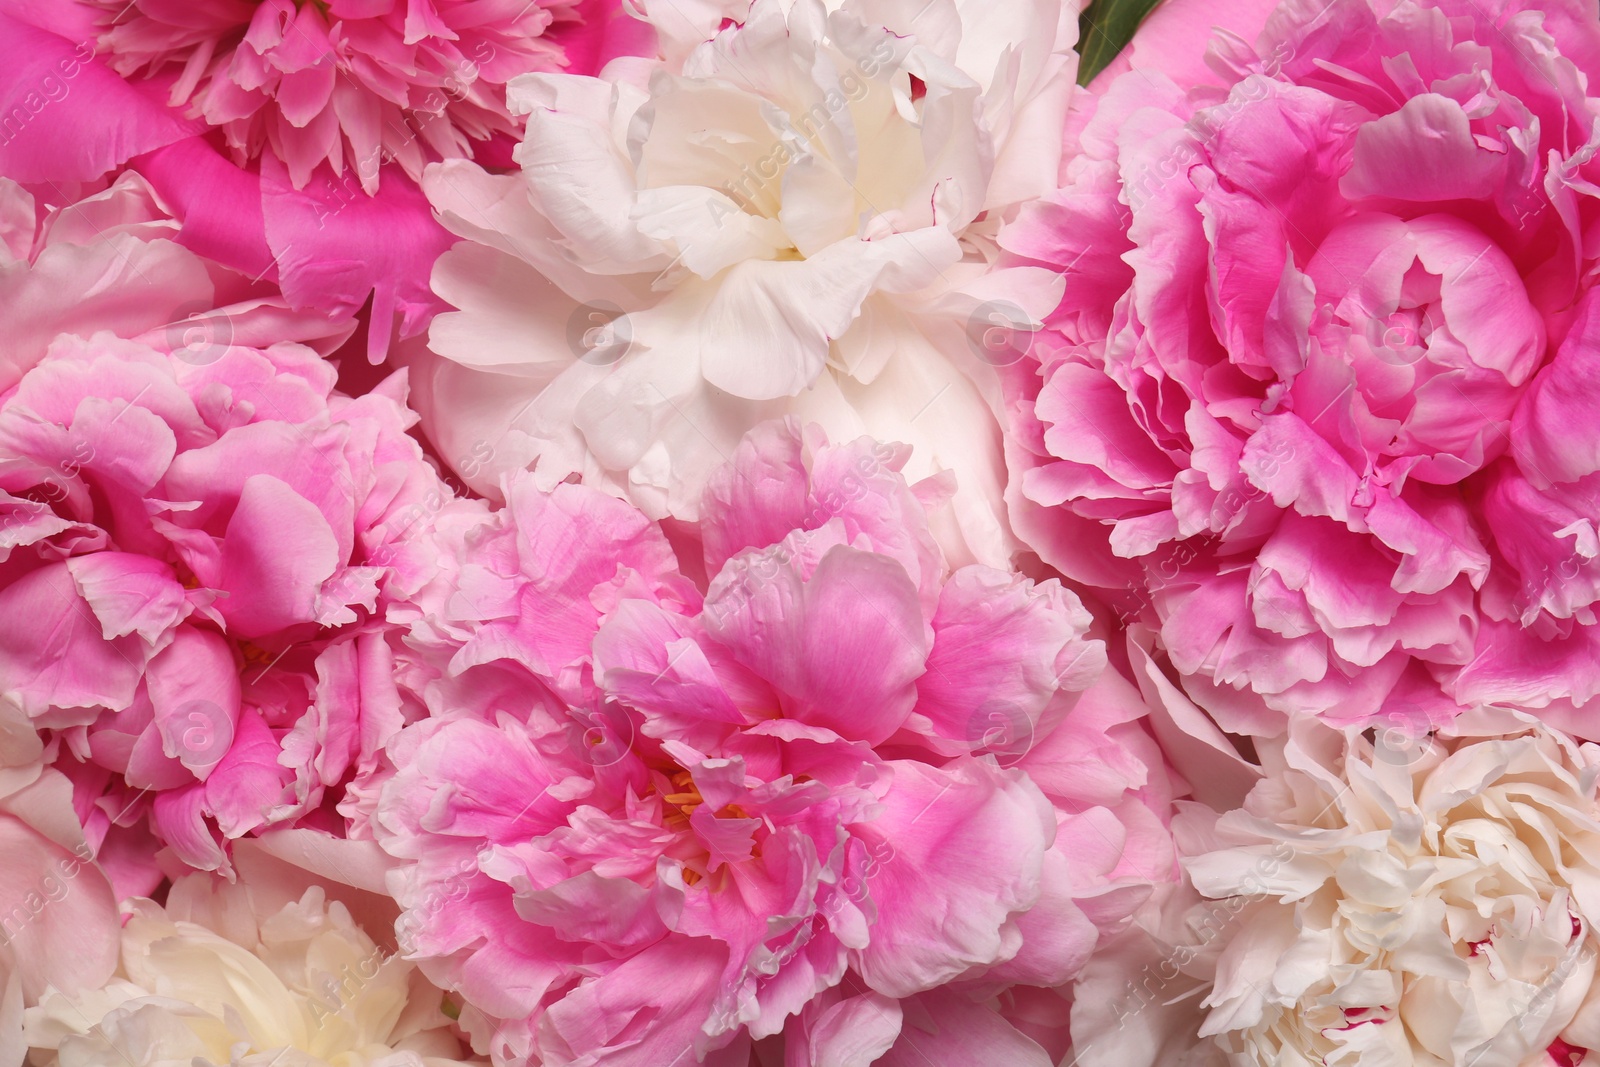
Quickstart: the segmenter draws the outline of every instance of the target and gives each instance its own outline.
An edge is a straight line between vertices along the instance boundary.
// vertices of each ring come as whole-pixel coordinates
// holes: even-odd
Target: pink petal
[[[930,636],[921,614],[917,591],[901,566],[889,558],[840,546],[830,549],[807,580],[780,555],[770,553],[739,558],[722,571],[706,600],[706,629],[731,649],[737,659],[783,692],[786,713],[805,722],[827,727],[844,737],[878,743],[893,735],[916,702],[915,680],[923,673]],[[778,569],[772,578],[760,573],[770,564]]]
[[[395,167],[384,175],[378,193],[370,197],[351,179],[336,179],[322,168],[304,189],[296,190],[281,165],[269,156],[262,159],[262,206],[267,242],[277,260],[282,292],[292,305],[316,307],[341,316],[354,315],[372,295],[368,355],[372,363],[381,363],[397,326],[400,339],[419,335],[440,305],[428,286],[432,263],[454,240],[435,220],[422,191]]]
[[[10,811],[0,813],[0,849],[9,860],[0,871],[0,930],[9,949],[8,967],[15,967],[27,1000],[36,1001],[47,985],[75,993],[98,989],[111,978],[117,963],[119,924],[111,884],[80,841],[75,851],[50,839]],[[57,776],[35,788],[48,789],[59,803],[70,803],[66,780]]]
[[[1105,665],[1104,647],[1082,639],[1092,620],[1077,600],[1053,581],[1035,585],[1023,577],[975,565],[959,569],[941,591],[938,610],[932,622],[935,637],[926,672],[917,682],[919,713],[930,718],[938,735],[965,743],[969,752],[982,749],[991,724],[987,717],[1000,710],[1012,728],[1027,726],[1027,736],[1005,738],[1006,751],[1024,752],[1046,704],[1062,689],[1076,691],[1086,687]]]
[[[51,707],[124,709],[132,702],[146,656],[137,635],[104,640],[101,626],[74,587],[66,563],[43,567],[17,580],[0,592],[0,689],[17,692],[27,713],[38,716]]]
[[[880,913],[867,947],[852,953],[854,965],[871,988],[888,996],[903,997],[936,987],[972,967],[1001,963],[1017,954],[1022,940],[1012,917],[1037,903],[1044,855],[1055,833],[1055,816],[1039,790],[1021,772],[1007,772],[967,756],[938,769],[917,762],[892,762],[895,777],[881,817],[857,828],[857,834],[890,852],[869,881],[869,892]]]
[[[272,808],[285,800],[285,786],[293,772],[279,764],[280,746],[258,712],[248,708],[239,715],[236,735],[222,760],[206,780],[204,787],[204,811],[214,817],[222,835],[230,838],[239,837],[265,823]]]
[[[1052,1061],[1045,1051],[997,1012],[981,1004],[975,1003],[953,990],[942,990],[920,995],[913,1004],[903,1005],[905,1020],[901,1028],[901,1036],[889,1053],[875,1062],[875,1067],[971,1067],[981,1064],[1004,1064],[1008,1067],[1052,1067]]]
[[[244,638],[259,637],[314,619],[317,592],[339,565],[337,540],[320,510],[276,477],[255,474],[245,481],[238,505],[229,521],[222,549],[220,587],[230,595],[216,603],[232,632]]]
[[[711,939],[673,937],[606,970],[601,977],[583,983],[548,1009],[539,1027],[539,1046],[547,1062],[603,1062],[609,1067],[660,1067],[677,1062],[694,1062],[693,1050],[711,1006],[712,995],[726,956],[726,947]]]
[[[79,594],[101,624],[103,636],[109,641],[136,632],[147,644],[154,645],[189,612],[184,588],[178,583],[171,567],[157,559],[128,553],[103,552],[69,560],[66,565]]]
[[[75,43],[0,12],[0,115],[7,119],[6,137],[0,139],[0,172],[19,182],[84,182],[93,180],[136,155],[156,149],[190,135],[196,127],[92,58],[93,47]]]

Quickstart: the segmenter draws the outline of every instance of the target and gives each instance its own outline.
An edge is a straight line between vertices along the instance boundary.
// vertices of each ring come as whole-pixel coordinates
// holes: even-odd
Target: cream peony
[[[1211,948],[1215,969],[1199,1033],[1213,1044],[1208,1062],[1248,1065],[1359,1067],[1540,1067],[1577,1062],[1587,1048],[1600,1048],[1600,1002],[1594,991],[1600,912],[1600,746],[1567,737],[1522,714],[1493,708],[1466,714],[1437,736],[1411,740],[1400,734],[1342,733],[1308,718],[1295,720],[1284,743],[1265,758],[1269,774],[1234,812],[1191,812],[1179,836],[1204,847],[1184,863],[1195,888],[1206,897],[1232,899],[1234,927]]]
[[[173,886],[166,907],[138,898],[125,905],[120,968],[104,988],[70,997],[51,989],[24,1016],[24,1035],[35,1067],[198,1067],[202,1064],[265,1067],[448,1067],[463,1061],[441,994],[407,962],[382,950],[352,919],[344,904],[328,901],[319,886],[274,913],[260,915],[244,885],[213,884],[210,875],[188,875]]]
[[[822,425],[835,441],[866,435],[913,444],[912,480],[952,470],[959,488],[945,540],[959,560],[1005,564],[1012,546],[1004,516],[996,366],[1019,360],[1039,320],[1059,302],[1059,278],[1040,267],[997,268],[994,235],[1011,206],[1054,189],[1074,75],[1077,5],[1069,0],[1025,0],[1000,6],[968,0],[849,0],[831,11],[819,0],[758,0],[753,4],[694,5],[705,35],[692,50],[672,36],[691,24],[675,3],[649,5],[668,55],[687,50],[682,60],[617,60],[601,78],[529,74],[510,83],[510,107],[528,116],[516,174],[495,175],[464,159],[429,168],[423,186],[445,225],[465,239],[436,263],[433,288],[460,310],[435,320],[429,346],[446,360],[418,375],[419,402],[434,440],[473,486],[492,493],[502,472],[531,464],[545,490],[574,474],[632,500],[654,517],[694,518],[705,481],[755,423],[788,413]]]

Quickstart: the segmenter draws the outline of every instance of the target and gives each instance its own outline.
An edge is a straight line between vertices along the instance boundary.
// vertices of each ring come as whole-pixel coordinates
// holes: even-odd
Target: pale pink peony
[[[323,161],[341,176],[349,166],[367,193],[376,192],[382,164],[393,159],[415,181],[428,160],[473,156],[473,143],[517,131],[505,101],[505,82],[521,73],[561,70],[568,62],[554,29],[581,21],[580,0],[457,0],[303,3],[286,0],[217,0],[180,4],[154,0],[87,0],[99,10],[102,31],[98,43],[112,68],[128,78],[141,73],[174,75],[167,100],[221,129],[236,160],[242,163],[269,150],[285,163],[295,188],[303,188]],[[589,4],[591,17],[602,12],[601,5]]]
[[[391,674],[385,609],[428,581],[432,565],[413,537],[453,501],[407,431],[403,372],[354,400],[333,392],[335,368],[308,347],[285,343],[262,349],[221,343],[164,350],[102,333],[87,339],[64,335],[0,402],[0,553],[0,690],[51,736],[93,845],[126,859],[119,889],[147,893],[160,878],[152,856],[159,842],[195,868],[227,870],[226,841],[271,825],[304,821],[343,832],[319,807],[337,800],[347,777],[374,763],[385,738],[407,720]]]
[[[1056,265],[1067,271],[1066,297],[1033,352],[1039,363],[1013,380],[1012,517],[1021,535],[1062,572],[1128,600],[1151,602],[1163,645],[1191,693],[1233,731],[1277,734],[1287,712],[1425,727],[1485,701],[1560,708],[1600,696],[1594,603],[1600,592],[1600,441],[1593,418],[1593,363],[1600,311],[1590,294],[1597,205],[1593,81],[1600,76],[1600,26],[1580,3],[1501,4],[1324,2],[1204,4],[1174,0],[1147,23],[1128,58],[1102,77],[1063,190],[1030,206],[1000,237],[1018,262]],[[1196,33],[1219,24],[1204,66],[1193,59]]]
[[[1065,1047],[1049,1010],[1018,989],[1049,996],[1085,962],[1101,928],[1116,929],[1173,867],[1163,825],[1165,767],[1141,725],[1138,695],[1100,685],[1104,646],[1086,638],[1090,617],[1061,586],[975,565],[950,571],[928,527],[927,509],[949,490],[947,477],[909,487],[900,473],[908,450],[863,439],[839,447],[789,421],[758,428],[708,486],[699,536],[675,539],[680,559],[702,548],[706,594],[680,575],[671,544],[632,508],[580,485],[543,494],[524,473],[506,482],[503,512],[445,537],[461,554],[419,599],[408,645],[420,659],[399,677],[422,683],[434,717],[405,729],[387,748],[396,772],[367,791],[358,824],[406,864],[392,875],[403,946],[433,980],[466,998],[462,1022],[498,1063],[662,1064],[693,1055],[730,1066],[780,1042],[799,1063],[841,1062],[872,1047],[890,1063],[970,1064],[976,1044],[1007,1050],[1007,1062],[1047,1067]]]

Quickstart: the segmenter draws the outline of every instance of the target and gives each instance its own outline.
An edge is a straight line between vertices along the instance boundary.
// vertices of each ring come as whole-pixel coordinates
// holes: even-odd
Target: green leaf
[[[1080,64],[1078,83],[1085,86],[1114,59],[1130,41],[1143,19],[1158,4],[1160,0],[1094,0],[1080,17],[1080,37],[1079,42]]]

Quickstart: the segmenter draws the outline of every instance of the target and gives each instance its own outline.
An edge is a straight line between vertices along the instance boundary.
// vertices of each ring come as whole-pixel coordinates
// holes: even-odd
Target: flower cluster
[[[359,0],[0,0],[0,853],[0,1067],[1572,1067],[1600,1062],[1600,385],[1600,12],[1587,0]]]

